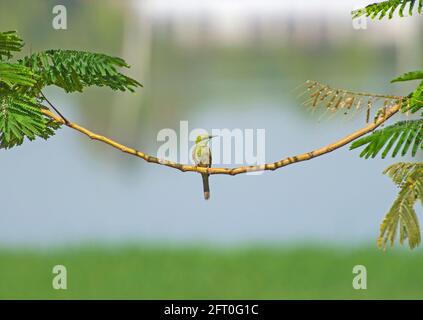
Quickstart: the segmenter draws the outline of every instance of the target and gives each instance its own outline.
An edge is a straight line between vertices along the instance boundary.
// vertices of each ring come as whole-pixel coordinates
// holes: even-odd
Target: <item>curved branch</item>
[[[249,166],[244,166],[233,168],[207,168],[181,164],[174,162],[157,158],[121,144],[111,139],[95,133],[75,123],[70,122],[66,122],[60,117],[45,108],[42,112],[55,121],[60,123],[80,132],[94,140],[100,141],[109,145],[121,151],[143,159],[148,162],[166,166],[185,172],[194,172],[212,174],[217,174],[236,175],[249,172],[253,172],[269,170],[273,171],[288,165],[312,159],[324,155],[344,146],[366,134],[374,130],[399,111],[401,104],[395,104],[389,108],[373,122],[345,137],[333,143],[318,149],[309,152],[286,158],[276,162],[261,165]]]

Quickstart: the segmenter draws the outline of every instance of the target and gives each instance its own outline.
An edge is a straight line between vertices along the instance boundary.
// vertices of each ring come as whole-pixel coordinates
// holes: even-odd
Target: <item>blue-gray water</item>
[[[317,240],[359,242],[375,239],[380,221],[397,193],[395,187],[381,172],[391,161],[358,159],[358,151],[351,152],[344,149],[322,157],[258,176],[213,176],[211,180],[212,198],[208,203],[202,199],[200,176],[190,173],[183,173],[164,167],[148,164],[140,160],[133,163],[125,154],[118,154],[108,146],[93,142],[65,127],[47,143],[40,141],[2,153],[3,168],[7,168],[2,175],[8,187],[2,187],[2,213],[0,219],[0,238],[2,244],[51,245],[90,240],[142,240],[168,242],[192,241],[230,244],[257,241]],[[193,125],[200,124],[207,129],[217,126],[247,128],[254,126],[266,128],[267,158],[273,160],[324,145],[354,130],[362,121],[338,124],[326,122],[303,125],[302,116],[291,111],[272,106],[256,105],[244,111],[242,117],[233,112],[207,112],[190,120]],[[93,157],[86,148],[103,149],[101,156]],[[101,157],[113,157],[117,163],[104,162]],[[265,107],[266,113],[256,111]]]
[[[51,246],[92,242],[146,242],[230,245],[252,243],[280,243],[309,241],[352,244],[363,243],[374,245],[380,223],[395,197],[397,190],[390,180],[381,173],[393,160],[363,160],[358,157],[360,151],[344,148],[325,156],[257,176],[212,176],[211,181],[211,200],[207,202],[202,199],[201,180],[197,174],[181,172],[135,159],[64,127],[51,140],[26,143],[17,149],[0,151],[1,176],[0,245]],[[351,119],[340,116],[334,119],[318,121],[319,114],[312,115],[304,110],[294,88],[307,79],[317,79],[335,86],[359,90],[408,94],[409,86],[389,86],[389,80],[402,72],[421,66],[421,41],[409,30],[422,25],[416,18],[392,22],[404,27],[405,33],[392,34],[387,40],[381,26],[362,31],[351,30],[351,20],[333,20],[332,26],[340,25],[339,34],[323,37],[320,43],[310,43],[294,33],[282,46],[273,40],[253,41],[241,44],[190,42],[181,44],[176,36],[163,31],[163,22],[153,24],[150,37],[143,37],[145,26],[133,17],[126,22],[123,37],[108,38],[109,52],[104,41],[89,48],[124,56],[133,67],[131,74],[146,85],[134,95],[112,95],[105,89],[89,90],[86,95],[65,95],[57,90],[47,90],[48,94],[70,119],[82,125],[154,155],[159,145],[156,141],[157,132],[164,128],[178,129],[180,120],[188,120],[190,128],[266,129],[266,158],[269,162],[324,146],[365,125],[364,112]],[[87,36],[71,28],[61,38],[60,47],[79,48],[79,37]],[[36,31],[22,27],[24,35],[46,34],[41,43],[49,43],[57,34],[43,25]],[[93,31],[88,42],[100,39],[94,35],[105,31]],[[107,22],[108,12],[96,20]],[[304,29],[305,35],[315,31],[311,26]],[[22,22],[17,21],[14,25],[18,30]],[[44,48],[41,44],[33,44],[37,49]],[[90,20],[81,19],[89,27]],[[0,22],[1,29],[7,28]]]

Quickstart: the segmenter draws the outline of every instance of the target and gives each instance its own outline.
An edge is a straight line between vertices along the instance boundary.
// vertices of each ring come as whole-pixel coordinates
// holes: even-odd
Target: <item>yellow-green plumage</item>
[[[192,156],[195,164],[200,167],[206,167],[210,168],[212,163],[212,159],[210,147],[209,147],[208,143],[212,137],[208,135],[199,135],[196,140],[195,145]],[[204,197],[207,201],[210,197],[209,178],[209,174],[202,174],[203,185]]]

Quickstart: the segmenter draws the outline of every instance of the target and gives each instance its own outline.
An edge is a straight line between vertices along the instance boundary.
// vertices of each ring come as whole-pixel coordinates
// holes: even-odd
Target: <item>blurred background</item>
[[[383,253],[376,248],[379,225],[398,191],[382,171],[393,159],[362,160],[357,150],[342,149],[328,155],[262,175],[216,176],[211,177],[211,201],[205,202],[202,197],[201,177],[146,163],[91,140],[64,127],[49,141],[37,141],[0,153],[1,179],[7,182],[0,184],[0,298],[419,298],[423,297],[422,248],[411,251],[398,247]],[[332,86],[357,91],[405,95],[413,89],[412,85],[393,85],[388,82],[397,75],[422,67],[422,17],[395,18],[391,21],[368,21],[366,29],[356,29],[349,13],[367,2],[318,0],[277,1],[273,0],[134,0],[50,1],[0,0],[0,31],[17,30],[27,43],[21,56],[40,50],[62,48],[99,52],[123,57],[132,67],[126,72],[145,86],[134,93],[116,93],[103,88],[91,88],[82,94],[68,94],[51,87],[45,92],[70,120],[155,156],[161,142],[156,141],[158,132],[166,127],[179,132],[180,121],[188,121],[190,129],[266,129],[266,162],[321,147],[365,125],[365,113],[323,119],[303,106],[297,87],[310,78]],[[52,266],[62,264],[68,267],[68,291],[58,292],[51,288]],[[352,287],[352,269],[357,263],[368,267],[368,290],[356,292]],[[53,7],[58,4],[66,5],[68,30],[52,29]]]

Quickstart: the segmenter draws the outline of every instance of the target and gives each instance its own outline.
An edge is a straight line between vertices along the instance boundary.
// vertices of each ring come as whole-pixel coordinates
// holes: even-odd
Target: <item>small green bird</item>
[[[200,167],[205,167],[210,168],[212,163],[212,157],[210,148],[208,142],[215,136],[211,136],[207,134],[197,136],[195,143],[195,147],[193,148],[193,152],[192,156],[195,164]],[[209,178],[209,174],[202,174],[203,183],[204,195],[205,200],[208,200],[210,197]]]

